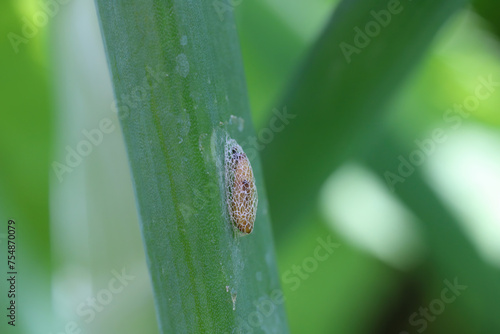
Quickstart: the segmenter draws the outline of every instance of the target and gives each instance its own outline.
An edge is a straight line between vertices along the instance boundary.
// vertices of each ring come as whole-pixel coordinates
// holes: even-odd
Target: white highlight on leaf
[[[176,70],[181,76],[185,78],[189,73],[189,63],[186,55],[182,53],[176,57],[177,67],[176,65]]]
[[[183,46],[187,45],[188,41],[187,36],[185,35],[183,35],[180,40],[180,44]]]

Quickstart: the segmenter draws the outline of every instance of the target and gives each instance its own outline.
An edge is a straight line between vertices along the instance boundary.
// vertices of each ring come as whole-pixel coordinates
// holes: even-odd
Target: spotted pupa
[[[252,168],[249,160],[239,144],[233,139],[228,138],[226,142],[225,154],[226,189],[227,205],[231,220],[237,229],[244,235],[251,233],[253,229],[258,203],[258,197]]]

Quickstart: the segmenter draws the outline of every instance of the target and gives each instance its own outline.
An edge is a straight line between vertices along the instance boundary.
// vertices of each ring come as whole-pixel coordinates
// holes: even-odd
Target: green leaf
[[[351,246],[347,240],[343,239],[330,228],[319,212],[314,212],[301,227],[300,233],[296,233],[281,241],[277,251],[282,276],[283,288],[287,301],[287,309],[291,331],[298,333],[375,333],[374,326],[378,316],[389,306],[400,288],[400,278],[396,271],[363,251]],[[329,239],[339,246],[330,254],[323,250],[322,241],[327,243]]]
[[[145,249],[153,287],[160,330],[164,333],[229,333],[253,330],[257,332],[288,332],[276,264],[266,199],[259,160],[257,156],[250,157],[259,193],[259,206],[253,234],[241,237],[235,233],[228,216],[224,180],[224,145],[228,136],[240,143],[254,134],[249,112],[248,101],[235,25],[230,12],[224,11],[224,3],[149,0],[132,3],[98,0],[97,4],[121,122],[132,172]]]
[[[490,0],[474,0],[472,2],[475,10],[481,17],[487,21],[487,27],[497,35],[497,39],[500,35],[500,5],[498,1]]]
[[[288,228],[303,217],[313,204],[318,189],[335,167],[354,151],[359,143],[369,141],[369,129],[384,112],[385,106],[424,54],[439,29],[454,12],[465,4],[466,0],[433,0],[415,1],[359,0],[349,1],[341,1],[327,27],[306,60],[295,80],[286,94],[281,105],[286,106],[288,114],[295,116],[281,133],[276,133],[272,142],[267,145],[262,155],[271,206],[276,229]],[[366,35],[364,47],[358,30],[372,29],[372,37]],[[392,14],[380,24],[381,11],[387,15],[392,8]],[[348,44],[357,50],[352,54],[345,50],[350,50]]]
[[[394,187],[396,196],[418,217],[425,232],[426,241],[429,251],[427,261],[433,273],[431,277],[436,277],[440,280],[446,279],[453,283],[456,278],[459,285],[467,287],[459,297],[461,309],[458,316],[468,329],[455,330],[458,333],[469,333],[472,328],[478,332],[487,332],[496,333],[500,331],[500,320],[496,312],[500,298],[500,289],[497,283],[500,279],[500,271],[486,263],[479,255],[467,236],[461,228],[456,216],[444,205],[442,201],[426,182],[418,167],[409,177],[405,178],[404,183]],[[381,136],[376,144],[370,146],[365,155],[364,160],[370,168],[386,182],[386,171],[394,171],[394,158],[401,155],[408,156],[409,152],[415,151],[410,141],[396,137],[388,131]],[[441,287],[435,294],[440,293]]]
[[[253,118],[258,128],[267,119],[269,108],[275,103],[278,96],[286,87],[297,64],[308,50],[327,22],[336,1],[312,0],[305,2],[295,2],[291,3],[283,0],[256,0],[252,1],[242,1],[240,6],[236,7],[235,14],[242,52]]]

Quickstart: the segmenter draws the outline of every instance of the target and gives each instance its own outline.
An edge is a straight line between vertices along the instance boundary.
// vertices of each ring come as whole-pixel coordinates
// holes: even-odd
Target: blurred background
[[[316,204],[288,231],[282,221],[274,230],[279,265],[291,333],[500,333],[500,240],[500,19],[500,3],[492,0],[479,0],[455,14],[441,29],[423,59],[394,94],[380,123],[387,131],[375,142],[367,135],[362,148],[333,171],[315,199]],[[3,223],[12,218],[17,222],[19,310],[16,329],[9,328],[2,313],[1,333],[158,333],[154,306],[137,217],[130,173],[116,110],[94,2],[81,0],[63,1],[51,7],[32,0],[1,1],[0,82],[0,214]],[[233,1],[253,116],[257,131],[269,127],[268,120],[274,109],[283,110],[279,102],[310,47],[314,44],[338,3],[333,0],[291,1],[277,0]],[[82,159],[72,158],[72,166],[60,166],[103,121],[111,124]],[[6,247],[7,227],[4,223],[0,235],[1,250]],[[316,248],[330,242],[336,247],[319,255]],[[2,291],[2,306],[7,301]]]

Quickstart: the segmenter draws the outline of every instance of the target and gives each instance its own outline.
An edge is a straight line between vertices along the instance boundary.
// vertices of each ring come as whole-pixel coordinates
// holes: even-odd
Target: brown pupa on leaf
[[[225,154],[226,194],[228,211],[232,221],[236,228],[244,235],[251,233],[253,229],[256,216],[258,201],[258,197],[252,167],[248,158],[239,144],[233,139],[228,138],[226,141]]]

